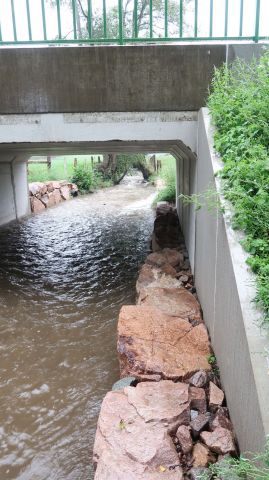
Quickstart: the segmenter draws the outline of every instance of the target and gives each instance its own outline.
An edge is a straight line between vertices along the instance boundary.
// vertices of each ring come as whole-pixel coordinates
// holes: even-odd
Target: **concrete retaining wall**
[[[0,225],[7,223],[12,220],[20,218],[29,213],[28,185],[27,182],[27,168],[25,162],[14,162],[10,161],[2,162],[0,160]]]
[[[231,213],[226,204],[225,214],[220,213],[217,208],[211,213],[205,206],[197,212],[195,230],[195,281],[198,295],[202,305],[205,321],[209,329],[218,362],[230,412],[236,431],[241,451],[253,451],[262,449],[265,439],[265,435],[269,433],[269,410],[268,406],[269,390],[268,364],[269,366],[269,339],[256,324],[262,317],[252,301],[255,296],[255,280],[245,262],[247,256],[239,242],[243,235],[231,229]],[[197,183],[196,192],[201,193],[208,189],[220,191],[220,182],[214,175],[222,166],[220,159],[214,154],[210,119],[206,109],[202,109],[199,114],[198,131],[198,158],[196,176]]]

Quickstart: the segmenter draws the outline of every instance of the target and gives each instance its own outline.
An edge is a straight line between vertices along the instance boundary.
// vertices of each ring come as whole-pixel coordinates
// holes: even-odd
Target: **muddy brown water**
[[[91,463],[95,429],[102,398],[119,376],[116,348],[116,327],[120,305],[135,303],[135,283],[138,269],[148,251],[153,222],[152,202],[154,195],[154,188],[142,183],[140,178],[132,177],[119,186],[87,196],[78,198],[25,220],[0,228],[0,480],[91,480],[94,474]]]

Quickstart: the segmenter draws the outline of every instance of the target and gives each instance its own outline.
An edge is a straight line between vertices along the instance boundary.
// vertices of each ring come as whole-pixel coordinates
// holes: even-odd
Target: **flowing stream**
[[[135,285],[138,268],[147,254],[153,222],[151,206],[155,191],[153,187],[143,183],[139,177],[129,177],[125,182],[118,186],[67,202],[17,223],[0,228],[0,480],[93,480],[92,453],[96,424],[102,398],[119,376],[116,348],[116,330],[118,313],[121,305],[135,303]]]

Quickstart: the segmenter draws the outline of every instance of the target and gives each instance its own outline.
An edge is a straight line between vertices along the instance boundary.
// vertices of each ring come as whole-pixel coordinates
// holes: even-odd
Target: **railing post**
[[[29,0],[26,0],[27,19],[28,27],[28,31],[29,39],[31,42],[32,38],[31,21],[30,9],[29,4]]]
[[[41,0],[42,19],[43,30],[43,34],[44,40],[47,40],[46,22],[46,16],[44,0]]]
[[[75,0],[72,0],[72,6],[73,22],[73,27],[74,35],[74,39],[77,39],[77,28],[76,11],[76,7]]]
[[[214,7],[213,2],[213,0],[210,0],[210,21],[209,36],[212,37],[213,33],[213,5]]]
[[[57,12],[57,17],[58,31],[59,39],[63,38],[62,37],[61,26],[61,21],[60,4],[60,0],[56,0]]]
[[[168,38],[168,0],[165,0],[165,23],[164,28],[165,38]]]
[[[255,30],[255,34],[254,41],[257,43],[259,40],[259,34],[260,16],[260,0],[256,0],[256,15]]]
[[[227,37],[228,35],[228,23],[229,7],[229,0],[225,0],[225,21],[224,36]]]
[[[152,0],[149,1],[150,19],[150,38],[154,37],[153,36],[153,5]]]
[[[103,28],[104,38],[107,38],[107,26],[106,9],[106,0],[103,0]]]
[[[138,10],[138,0],[134,0],[133,20],[133,34],[136,39],[138,36],[138,24],[137,20]]]
[[[11,0],[11,5],[12,19],[13,31],[14,41],[17,42],[17,36],[16,25],[16,21],[14,5],[14,0]]]
[[[179,21],[179,28],[180,38],[182,38],[183,34],[183,0],[180,0],[180,4]]]
[[[89,39],[92,39],[92,1],[90,0],[88,0],[88,19],[87,24]]]
[[[122,46],[123,42],[123,13],[122,4],[122,0],[118,0],[118,13],[119,31],[119,42]]]
[[[241,0],[240,7],[240,22],[239,35],[241,38],[243,31],[243,25],[244,9],[244,0]]]
[[[194,21],[194,36],[197,37],[198,29],[198,0],[195,0],[195,4]]]

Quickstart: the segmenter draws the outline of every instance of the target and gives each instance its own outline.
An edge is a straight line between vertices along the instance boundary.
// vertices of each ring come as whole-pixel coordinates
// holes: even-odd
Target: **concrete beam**
[[[0,113],[15,114],[38,113],[75,112],[170,111],[197,110],[204,105],[214,66],[222,64],[226,57],[226,45],[184,45],[175,45],[96,46],[84,47],[22,48],[16,49],[4,48],[0,49]]]

